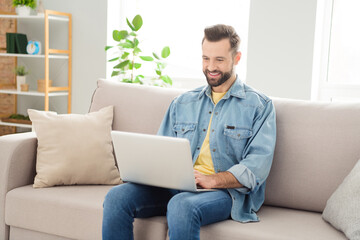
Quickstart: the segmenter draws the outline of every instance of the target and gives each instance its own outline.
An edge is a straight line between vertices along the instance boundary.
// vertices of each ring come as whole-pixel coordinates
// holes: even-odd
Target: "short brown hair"
[[[231,51],[232,49],[234,56],[238,51],[241,39],[240,38],[233,27],[228,25],[220,24],[216,24],[218,25],[211,26],[204,29],[204,37],[202,41],[202,43],[203,43],[205,39],[211,42],[216,42],[225,39],[229,39],[231,47]]]

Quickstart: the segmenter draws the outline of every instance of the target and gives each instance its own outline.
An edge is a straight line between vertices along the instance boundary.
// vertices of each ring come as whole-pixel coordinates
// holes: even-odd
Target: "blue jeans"
[[[134,218],[145,218],[155,216],[167,216],[170,240],[187,240],[200,239],[200,227],[209,224],[228,219],[230,216],[232,204],[232,199],[226,190],[194,193],[135,184],[133,183],[126,183],[117,186],[111,189],[106,196],[104,203],[102,236],[103,234],[103,240],[112,239],[110,240],[120,239],[122,240],[133,239],[133,224]]]

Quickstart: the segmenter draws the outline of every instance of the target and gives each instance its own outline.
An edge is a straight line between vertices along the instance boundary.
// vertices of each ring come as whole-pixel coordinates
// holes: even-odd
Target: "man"
[[[185,93],[175,99],[171,104],[160,127],[158,134],[167,136],[187,138],[190,142],[194,166],[194,173],[197,185],[205,189],[215,188],[219,190],[199,193],[187,192],[128,183],[117,186],[110,190],[104,202],[103,239],[133,239],[133,225],[134,218],[143,218],[160,215],[166,215],[171,240],[199,239],[201,226],[225,220],[230,218],[240,222],[258,221],[256,214],[264,201],[265,181],[269,173],[272,162],[276,138],[275,111],[271,100],[241,82],[234,70],[242,55],[238,50],[240,39],[232,27],[224,25],[216,25],[205,29],[205,34],[202,44],[203,71],[208,82],[208,86]]]

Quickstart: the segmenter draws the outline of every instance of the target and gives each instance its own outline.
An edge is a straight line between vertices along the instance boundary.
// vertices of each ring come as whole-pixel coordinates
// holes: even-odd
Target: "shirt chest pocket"
[[[249,129],[232,127],[230,128],[226,127],[224,130],[225,139],[226,149],[227,154],[232,156],[236,158],[237,159],[241,159],[242,151],[243,153],[244,148],[248,141],[252,136],[253,135],[252,130]]]
[[[195,132],[196,126],[196,124],[194,123],[178,123],[176,124],[175,124],[174,128],[175,134],[176,132],[177,137],[184,138],[188,138],[186,139],[192,140],[193,137]]]

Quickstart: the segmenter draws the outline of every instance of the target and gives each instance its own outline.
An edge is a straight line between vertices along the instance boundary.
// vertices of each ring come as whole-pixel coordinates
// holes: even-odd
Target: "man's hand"
[[[205,175],[196,170],[194,170],[195,181],[197,185],[205,189],[218,188],[238,188],[243,187],[243,185],[239,183],[237,179],[229,172],[222,172],[209,175]]]

